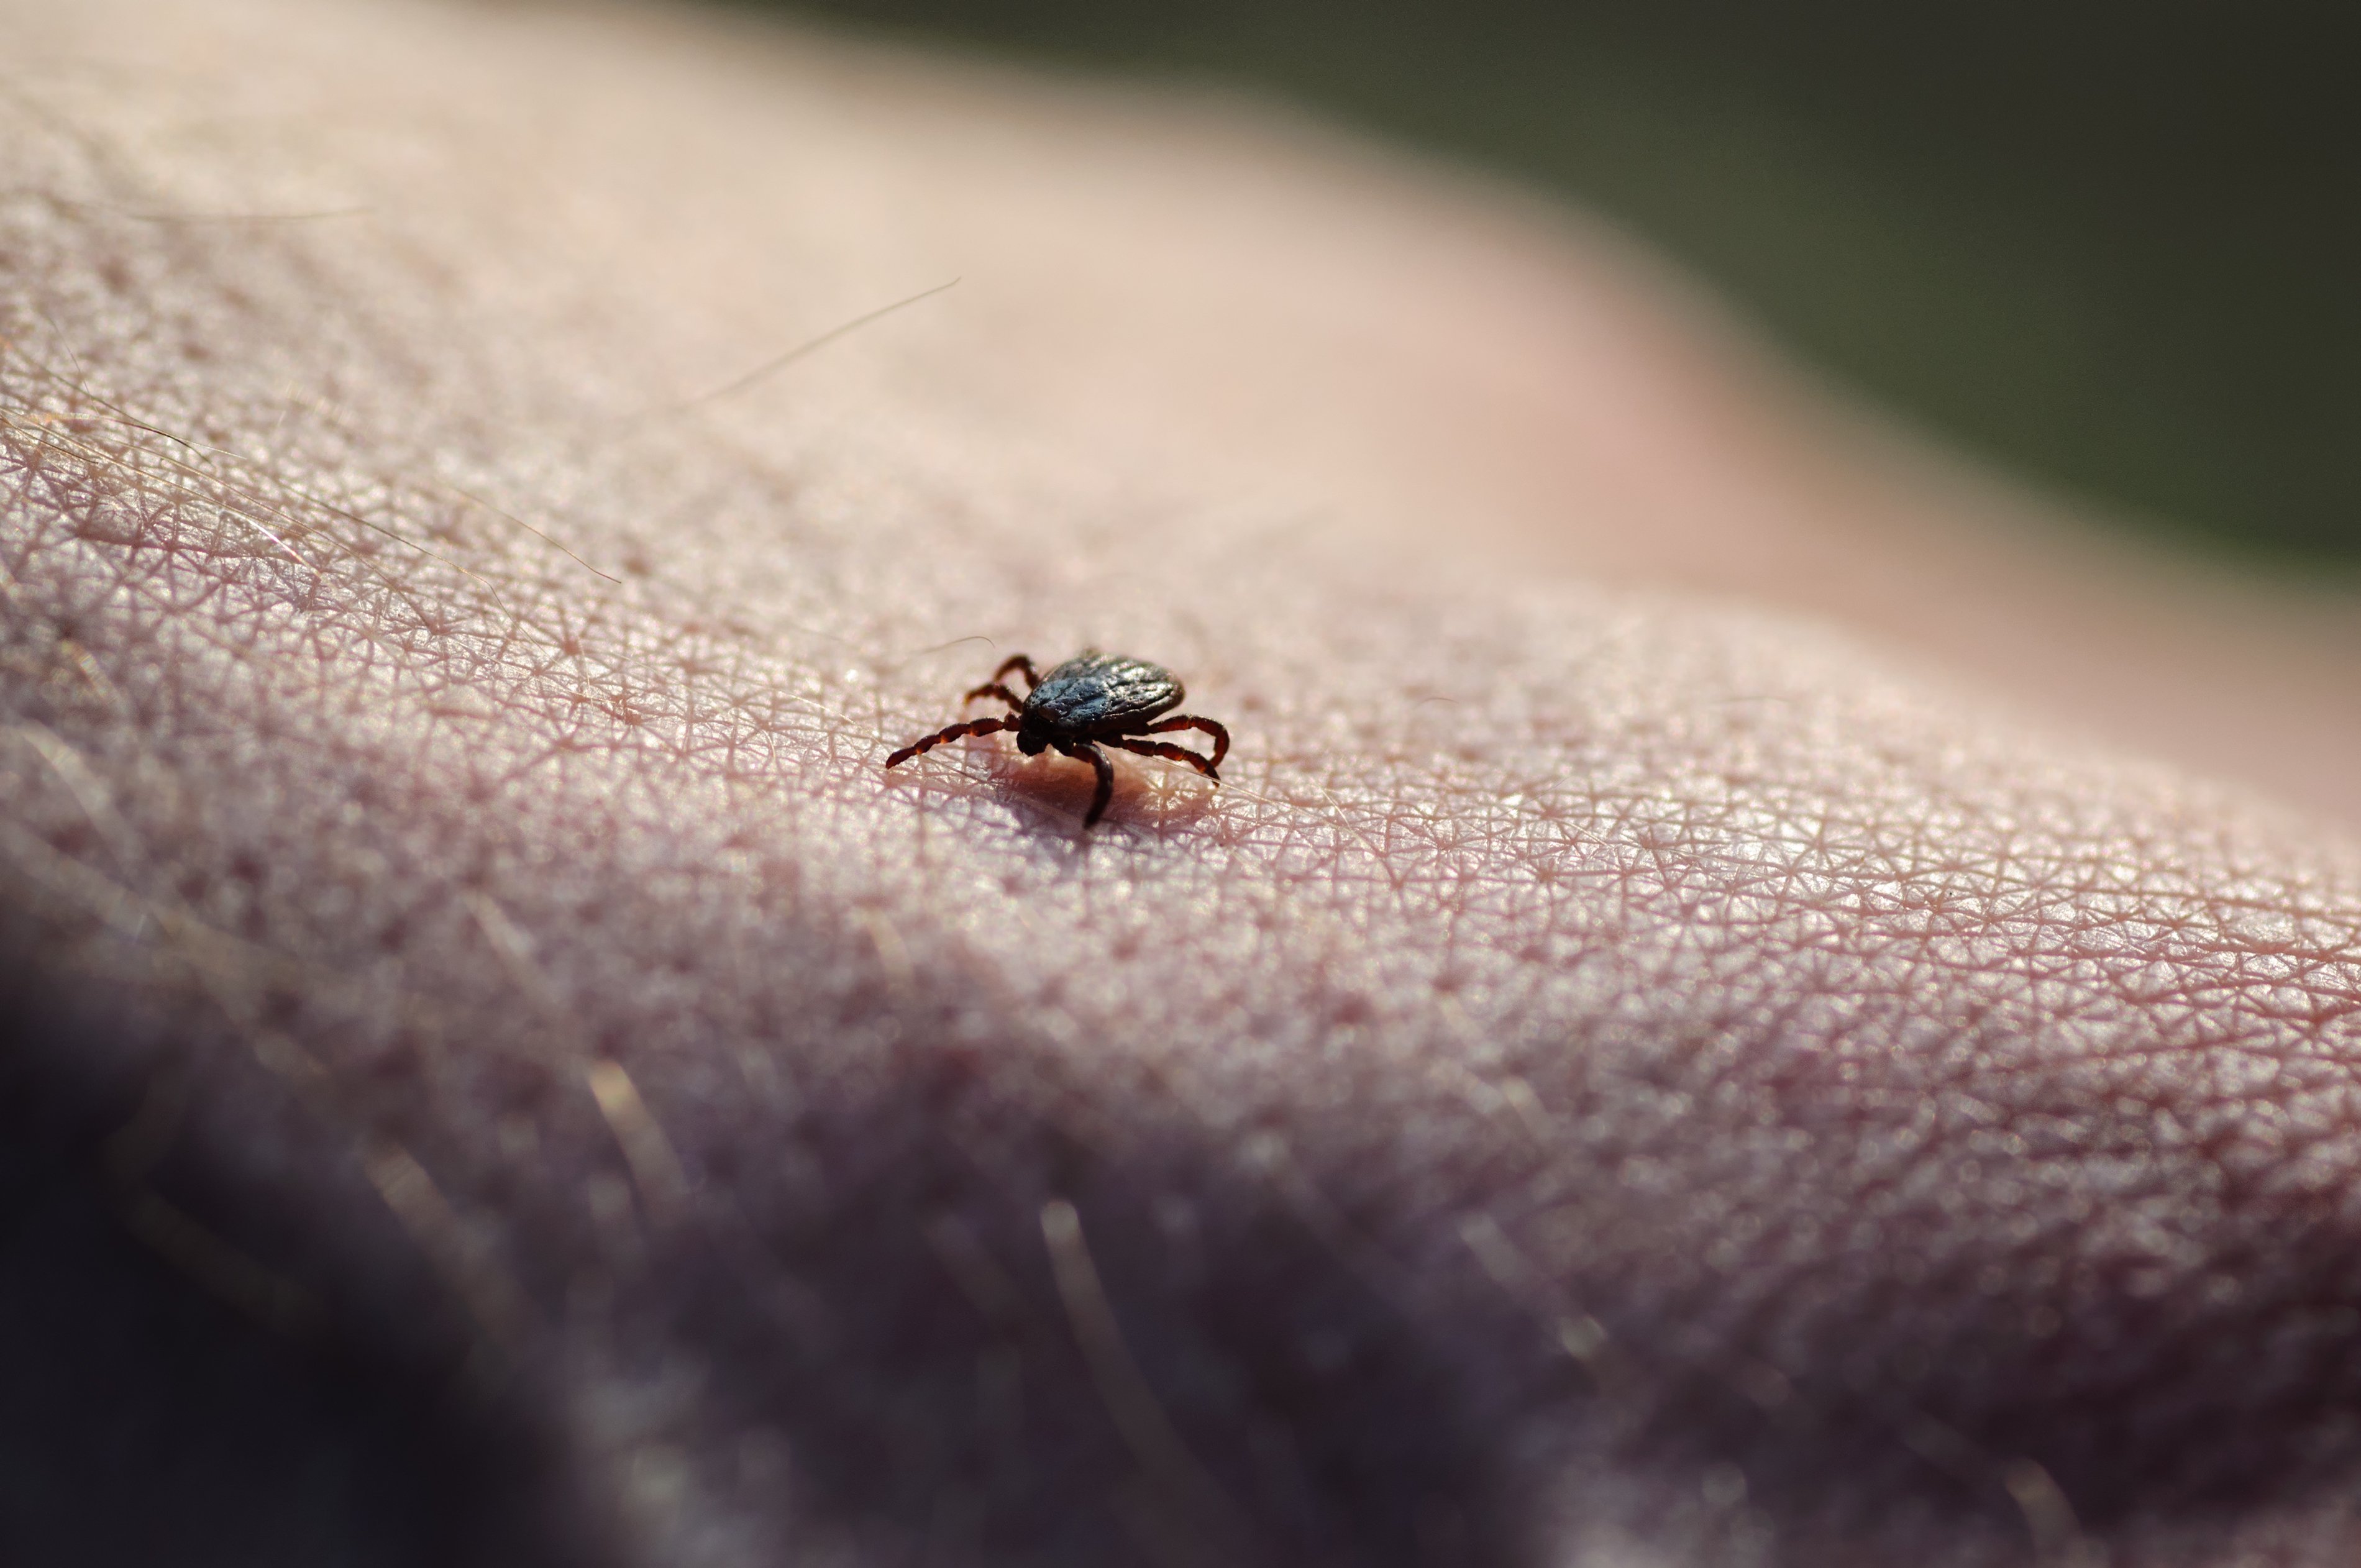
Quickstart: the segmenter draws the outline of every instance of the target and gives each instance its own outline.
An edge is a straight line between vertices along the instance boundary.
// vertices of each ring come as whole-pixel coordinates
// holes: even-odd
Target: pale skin
[[[127,1085],[74,1166],[170,1280],[274,1344],[334,1345],[443,1401],[393,1464],[485,1442],[513,1464],[438,1528],[432,1560],[681,1562],[2333,1564],[2361,1550],[2356,1082],[2361,974],[2352,647],[2328,599],[2202,582],[1816,411],[1635,258],[1511,198],[1222,105],[1170,104],[681,17],[259,5],[188,14],[130,4],[8,9],[23,73],[0,102],[0,891],[13,991],[77,1025],[27,1036],[43,1082]],[[988,736],[881,769],[1011,652],[1050,663],[1090,644],[1165,663],[1236,740],[1222,778],[1124,756],[1107,819],[1084,836],[1089,770]],[[696,400],[807,337],[957,274],[962,282],[720,397]],[[187,1527],[288,1504],[260,1462]],[[133,1540],[92,1499],[94,1551]]]

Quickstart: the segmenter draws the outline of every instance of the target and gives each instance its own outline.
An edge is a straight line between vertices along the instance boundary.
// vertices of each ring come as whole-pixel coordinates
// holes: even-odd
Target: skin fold
[[[1,1540],[26,1561],[986,1563],[2331,1565],[2361,1551],[2361,1154],[2354,1112],[2361,957],[2351,639],[2331,598],[2200,579],[1814,401],[1621,243],[1505,193],[1232,104],[1008,75],[703,16],[382,3],[8,5],[12,59],[0,104],[0,1102]],[[1222,781],[1126,755],[1105,823],[1080,833],[1089,770],[990,737],[880,768],[1012,652],[1051,663],[1093,644],[1166,664],[1235,739]],[[716,397],[797,343],[956,276],[961,283]]]

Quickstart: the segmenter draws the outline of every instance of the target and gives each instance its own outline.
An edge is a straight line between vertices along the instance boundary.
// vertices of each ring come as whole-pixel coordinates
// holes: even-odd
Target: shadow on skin
[[[1508,1230],[1459,1227],[1480,1268],[1432,1255],[1381,1167],[1321,1159],[1347,1132],[1313,1125],[1212,1146],[1173,1124],[1108,1122],[1105,1096],[1061,1076],[1047,1041],[955,1045],[966,998],[873,964],[865,986],[899,992],[897,1039],[871,1043],[860,1093],[829,1087],[838,1025],[812,1016],[746,1045],[818,1073],[785,1097],[705,1095],[696,1062],[633,1061],[635,1080],[697,1189],[670,1210],[642,1190],[638,1223],[566,1220],[586,1174],[614,1164],[586,1149],[482,1173],[511,1212],[546,1215],[507,1255],[525,1281],[576,1281],[571,1340],[606,1348],[627,1473],[722,1454],[636,1508],[696,1508],[709,1528],[793,1516],[792,1540],[850,1545],[864,1562],[1341,1563],[1513,1568],[1558,1541],[1619,1530],[1719,1561],[1777,1541],[1784,1562],[1879,1562],[1935,1532],[1975,1563],[2022,1563],[2027,1529],[2012,1464],[2069,1497],[2083,1529],[2212,1532],[2246,1512],[2333,1496],[2355,1459],[2361,1373],[2349,1354],[2352,1234],[2328,1224],[2288,1254],[2250,1259],[2243,1291],[2209,1308],[2155,1303],[2136,1277],[2092,1280],[2078,1298],[1978,1288],[2004,1255],[1949,1257],[1950,1310],[1864,1336],[1843,1316],[1828,1344],[1785,1346],[1789,1379],[1744,1332],[1702,1344],[1684,1326],[1714,1319],[1716,1302],[1664,1298],[1627,1269],[1525,1277]],[[45,1491],[0,1511],[13,1541],[71,1542],[84,1561],[129,1561],[162,1530],[177,1562],[294,1563],[347,1542],[364,1563],[598,1562],[598,1507],[574,1493],[532,1353],[489,1405],[475,1394],[488,1348],[333,1149],[299,1157],[335,1179],[289,1206],[240,1147],[315,1136],[304,1115],[208,1030],[143,1028],[27,1004],[12,1059],[9,1278],[50,1283],[10,1343],[42,1346],[43,1375],[10,1378],[11,1425]],[[175,1132],[163,1191],[317,1297],[317,1325],[291,1339],[115,1227],[96,1172],[101,1140],[136,1120],[138,1084],[176,1056],[199,1062],[212,1085]],[[179,1465],[187,1420],[209,1423],[203,1467],[104,1527],[84,1512],[143,1465],[107,1434],[152,1421],[158,1464]],[[479,1066],[487,1107],[562,1127],[572,1088],[529,1052]],[[376,1071],[376,1114],[401,1126],[432,1099],[426,1041]],[[1901,1254],[1837,1275],[1849,1302],[1926,1298]],[[284,1507],[289,1476],[311,1476],[314,1507]],[[1061,1202],[1079,1219],[1062,1241],[1047,1220]],[[2191,1398],[2207,1362],[2237,1369]]]
[[[1120,751],[1109,751],[1115,781],[1105,817],[1086,834],[1082,825],[1094,789],[1094,776],[1087,762],[1050,751],[1031,759],[1020,756],[1004,734],[964,740],[965,758],[939,750],[888,779],[926,777],[923,787],[912,786],[921,796],[962,787],[942,776],[944,767],[987,770],[998,797],[1050,837],[1087,837],[1119,828],[1149,835],[1196,826],[1219,807],[1218,792],[1235,786],[1235,781],[1217,785],[1180,765],[1133,758]],[[1171,782],[1148,776],[1159,769],[1186,775]],[[935,772],[922,775],[930,762]]]
[[[734,1179],[743,1232],[723,1246],[690,1234],[659,1250],[653,1268],[674,1283],[618,1309],[718,1368],[715,1417],[785,1436],[800,1497],[887,1563],[933,1546],[979,1562],[1509,1564],[1523,1560],[1505,1471],[1511,1401],[1532,1398],[1531,1389],[1471,1390],[1435,1354],[1436,1325],[1417,1321],[1421,1304],[1389,1299],[1262,1184],[1235,1179],[1202,1149],[1133,1147],[1111,1163],[1051,1107],[1009,1100],[968,1052],[914,1044],[895,1051],[896,1101],[864,1115],[819,1114],[784,1133],[796,1170],[828,1173],[818,1190],[754,1167]],[[1045,1242],[1044,1208],[1063,1201],[1080,1218],[1066,1256]],[[1079,1250],[1096,1288],[1077,1299],[1060,1267]]]
[[[23,970],[14,932],[0,940],[0,1552],[11,1563],[176,1563],[191,1568],[306,1568],[310,1565],[601,1568],[618,1563],[603,1502],[580,1488],[544,1383],[518,1372],[490,1376],[463,1313],[370,1194],[359,1174],[252,1064],[185,1026],[140,1027],[112,1008],[65,1005]],[[194,1098],[157,1124],[158,1090],[194,1075]],[[306,1169],[302,1197],[282,1185],[289,1161]],[[130,1160],[126,1132],[148,1146]]]

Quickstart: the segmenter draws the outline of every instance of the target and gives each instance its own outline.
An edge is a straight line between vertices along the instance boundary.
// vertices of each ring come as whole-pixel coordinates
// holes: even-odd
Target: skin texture
[[[956,1563],[2334,1564],[2361,1550],[2361,1152],[2354,1118],[2361,861],[2326,817],[2351,817],[2352,654],[2319,603],[2194,581],[2026,527],[2037,510],[1811,406],[1613,242],[1486,191],[1213,104],[1160,103],[675,16],[306,4],[173,6],[12,6],[0,214],[0,948],[9,967],[0,1451],[0,1542],[48,1561]],[[1086,771],[990,737],[879,769],[1000,655],[1101,645],[1166,663],[1236,737],[1223,782],[1125,757],[1108,819],[1085,839]],[[962,284],[729,396],[681,406],[804,338],[957,273]]]

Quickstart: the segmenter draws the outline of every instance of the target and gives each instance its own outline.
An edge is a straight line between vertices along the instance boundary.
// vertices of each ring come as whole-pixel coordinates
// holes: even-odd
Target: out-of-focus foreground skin
[[[2361,1552],[2360,860],[2255,785],[2353,820],[2355,655],[2313,608],[2108,572],[2106,546],[2045,544],[2028,508],[1808,411],[1632,258],[1517,202],[1216,105],[1160,104],[675,16],[265,1],[9,6],[0,167],[0,933],[7,966],[0,1167],[0,1543],[10,1562],[817,1563],[2334,1564]],[[878,762],[987,663],[996,651],[1115,646],[1170,665],[1237,738],[1222,785],[1128,760],[1106,822],[1081,837],[1082,770],[979,741],[884,775]],[[962,283],[730,396],[679,407],[804,336],[957,274]],[[2143,763],[2058,738],[2081,726],[2169,761]]]

